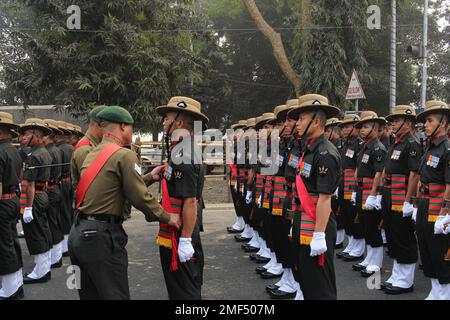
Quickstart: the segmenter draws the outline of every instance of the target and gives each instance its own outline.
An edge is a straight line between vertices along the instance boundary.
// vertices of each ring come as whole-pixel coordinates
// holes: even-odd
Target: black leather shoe
[[[280,287],[274,284],[272,285],[268,285],[266,286],[266,290],[269,294],[272,291],[274,291],[280,288]]]
[[[256,273],[260,274],[264,272],[267,272],[267,269],[262,266],[258,266],[255,270],[256,270]]]
[[[248,243],[244,243],[246,244],[242,244],[241,246],[242,250],[243,248],[244,250],[250,248],[248,247],[253,247]]]
[[[17,236],[20,240],[21,239],[25,238],[24,233],[22,232],[20,233],[18,233]]]
[[[234,237],[237,242],[248,242],[252,239],[251,238],[247,238],[240,235],[235,235],[235,237]]]
[[[342,251],[337,253],[336,252],[336,257],[339,259],[341,259],[347,255],[348,255],[348,254]]]
[[[366,269],[366,266],[361,265],[360,263],[357,263],[352,265],[352,269],[355,271],[361,271]]]
[[[69,255],[70,257],[69,252],[65,252],[61,255],[64,257],[69,257]]]
[[[257,256],[255,260],[255,262],[259,264],[264,263],[264,264],[268,263],[271,259],[270,258],[266,258],[261,256]]]
[[[344,260],[342,261],[349,262],[353,262],[360,261],[364,259],[364,255],[358,256],[345,255],[342,259]]]
[[[248,253],[254,253],[259,251],[260,249],[260,248],[249,246],[245,248],[244,251]]]
[[[343,243],[339,243],[341,244],[336,244],[335,247],[335,249],[342,249],[343,247]]]
[[[384,282],[380,284],[380,288],[381,290],[385,290],[387,288],[392,286],[392,284],[388,282]]]
[[[277,275],[267,271],[268,272],[265,272],[261,273],[261,278],[264,279],[273,279],[281,277],[283,273],[281,273]]]
[[[62,267],[63,263],[62,264],[62,259],[59,260],[59,261],[51,265],[51,269],[60,268]]]
[[[21,286],[14,294],[9,297],[0,297],[0,301],[15,300],[20,300],[24,298],[24,293],[23,286]]]
[[[26,284],[47,283],[50,279],[51,281],[51,272],[48,272],[46,275],[38,279],[29,278],[27,273],[23,279],[23,283]]]
[[[235,229],[232,227],[227,227],[227,232],[233,234],[237,233],[241,233],[245,230],[243,229],[239,230]]]
[[[270,297],[273,299],[291,299],[295,298],[296,294],[296,292],[290,293],[282,291],[278,289],[270,292],[269,293]]]
[[[419,264],[418,267],[420,270],[423,270],[423,264]]]
[[[255,253],[251,253],[253,254],[250,254],[249,258],[251,259],[249,260],[255,260],[258,256],[259,258],[259,255]]]
[[[361,271],[361,276],[365,278],[367,278],[375,274],[377,272],[373,271],[369,271],[366,269],[362,270]]]
[[[394,286],[389,286],[384,289],[384,291],[386,294],[397,295],[406,293],[413,292],[414,288],[414,286],[412,286],[409,288],[402,288]]]

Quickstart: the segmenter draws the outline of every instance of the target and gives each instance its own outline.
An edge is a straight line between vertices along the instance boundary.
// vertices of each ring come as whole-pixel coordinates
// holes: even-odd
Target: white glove
[[[372,210],[376,208],[377,202],[376,196],[368,196],[368,197],[365,203],[366,210]]]
[[[186,238],[180,237],[178,245],[178,255],[180,262],[184,263],[185,262],[189,261],[193,256],[194,252],[195,252],[191,242],[193,240],[190,238]]]
[[[438,216],[436,221],[434,225],[434,234],[443,234],[445,229],[446,229],[444,225],[445,224],[449,222],[450,222],[450,216],[448,215],[444,216]]]
[[[376,198],[375,209],[377,210],[381,210],[382,206],[381,203],[382,199],[382,195],[377,195]]]
[[[246,196],[246,204],[250,204],[252,200],[252,191],[247,191]]]
[[[408,217],[412,215],[413,213],[414,208],[412,204],[406,201],[403,204],[403,217]]]
[[[25,207],[23,215],[23,220],[25,223],[29,223],[33,220],[32,207]]]
[[[412,220],[416,222],[418,208],[413,208],[412,214],[411,219],[412,217]]]
[[[234,186],[234,189],[236,193],[238,190],[238,183],[236,182]]]
[[[350,200],[354,207],[356,204],[356,198],[357,194],[356,192],[352,192],[351,200]]]
[[[322,254],[327,251],[327,247],[325,237],[325,233],[323,232],[315,232],[314,231],[312,240],[310,244],[311,251],[310,256],[317,256]]]
[[[257,201],[257,204],[260,209],[262,205],[262,195],[260,195]]]
[[[448,224],[443,233],[446,235],[450,233],[450,224]]]

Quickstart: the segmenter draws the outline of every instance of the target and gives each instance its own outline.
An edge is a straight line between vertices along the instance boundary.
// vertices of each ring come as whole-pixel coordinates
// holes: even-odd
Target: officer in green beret
[[[111,106],[101,111],[98,115],[103,132],[102,142],[89,153],[82,165],[80,178],[76,192],[76,216],[69,238],[69,251],[72,263],[81,269],[81,287],[78,292],[81,300],[130,299],[128,280],[128,256],[125,248],[128,238],[122,226],[124,205],[126,199],[143,214],[148,222],[157,220],[179,229],[180,221],[179,215],[169,215],[159,204],[157,199],[148,194],[146,185],[141,177],[142,172],[136,155],[130,150],[124,147],[131,143],[134,121],[129,112],[123,108],[116,106]]]
[[[74,150],[71,161],[71,172],[72,184],[75,191],[77,186],[80,177],[80,173],[81,167],[88,153],[100,143],[103,135],[101,126],[100,125],[101,120],[97,115],[108,106],[97,106],[90,111],[89,116],[89,126],[84,137],[78,142],[74,148]]]

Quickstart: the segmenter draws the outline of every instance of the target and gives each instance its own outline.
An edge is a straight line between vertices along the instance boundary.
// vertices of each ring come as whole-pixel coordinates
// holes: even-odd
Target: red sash
[[[88,138],[84,137],[81,139],[80,139],[74,148],[73,153],[79,148],[83,146],[92,146],[92,144],[90,140]]]
[[[176,235],[176,229],[168,224],[160,223],[160,229],[157,236],[157,244],[172,250],[172,258],[171,262],[170,271],[178,271],[178,251]],[[166,179],[162,179],[161,185],[162,187],[162,208],[170,214],[181,214],[182,208],[182,199],[170,197],[169,193]]]
[[[108,143],[99,153],[90,166],[86,170],[82,175],[79,181],[76,191],[76,208],[79,208],[83,201],[86,193],[89,187],[93,181],[105,164],[114,153],[121,149],[119,145],[112,143]]]
[[[301,211],[305,212],[313,226],[313,231],[316,223],[316,205],[313,200],[308,191],[301,177],[300,173],[296,173],[296,186],[299,199],[301,204],[300,209]],[[318,262],[319,266],[324,266],[324,254],[321,254],[318,258]],[[304,153],[299,162],[299,168],[303,161]],[[312,238],[312,234],[311,234],[308,242],[310,243]]]

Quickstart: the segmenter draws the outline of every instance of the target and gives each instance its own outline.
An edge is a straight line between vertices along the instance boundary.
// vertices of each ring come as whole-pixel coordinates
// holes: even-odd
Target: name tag
[[[303,162],[300,167],[300,175],[305,176],[303,177],[309,178],[310,176],[312,167],[311,164],[310,164]]]
[[[353,158],[355,153],[355,151],[350,149],[347,149],[346,152],[346,157]]]
[[[370,156],[368,154],[364,154],[362,159],[362,163],[363,163],[367,164],[369,160]]]
[[[394,160],[399,160],[401,154],[401,150],[394,150],[391,156],[391,159]]]
[[[437,168],[438,164],[439,164],[440,158],[435,156],[429,155],[428,160],[427,158],[427,162],[426,164],[431,167],[433,168]]]
[[[294,168],[297,168],[299,161],[299,157],[293,154],[291,154],[289,160],[288,165]]]

